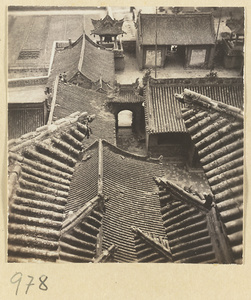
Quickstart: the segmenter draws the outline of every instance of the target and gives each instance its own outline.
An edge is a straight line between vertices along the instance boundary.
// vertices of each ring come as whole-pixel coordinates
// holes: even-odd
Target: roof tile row
[[[190,131],[190,123],[186,122],[187,128],[191,135],[191,137],[195,142],[201,162],[215,198],[215,202],[219,210],[222,219],[224,223],[226,233],[233,251],[234,261],[240,262],[242,255],[242,240],[240,237],[242,230],[242,226],[243,214],[242,210],[243,200],[243,125],[243,115],[241,111],[237,111],[233,106],[225,105],[222,111],[220,119],[224,121],[225,127],[222,127],[222,122],[218,122],[212,121],[205,124],[198,123],[196,130]],[[207,112],[208,116],[212,116],[216,110],[219,111],[219,107],[211,99],[207,99],[207,108],[203,96],[185,90],[184,95],[184,99],[188,104],[194,108],[193,112],[189,115],[184,116],[184,120],[194,119],[202,111]],[[233,240],[233,236],[229,236],[236,232],[238,240]],[[238,251],[232,248],[238,246]]]

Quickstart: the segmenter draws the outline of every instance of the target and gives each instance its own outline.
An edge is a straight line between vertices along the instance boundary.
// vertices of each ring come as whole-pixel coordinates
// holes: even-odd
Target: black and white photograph
[[[243,206],[245,201],[243,192],[244,152],[245,7],[228,7],[102,6],[8,6],[7,13],[8,58],[7,62],[8,128],[7,155],[8,189],[7,263],[163,263],[188,264],[243,264],[244,254]]]

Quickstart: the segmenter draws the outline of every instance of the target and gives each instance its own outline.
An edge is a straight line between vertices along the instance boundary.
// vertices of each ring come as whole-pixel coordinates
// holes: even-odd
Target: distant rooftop
[[[117,35],[125,33],[122,29],[124,19],[118,20],[111,18],[111,16],[107,14],[105,18],[97,20],[92,19],[92,23],[94,27],[94,28],[91,32],[91,34],[102,35]]]
[[[114,56],[112,52],[101,47],[95,44],[87,35],[83,34],[74,42],[72,44],[61,49],[56,50],[52,67],[52,71],[50,75],[49,81],[53,82],[55,77],[61,73],[62,74],[65,72],[67,76],[67,81],[71,80],[76,73],[80,73],[92,82],[96,82],[101,80],[112,85],[114,81],[115,77]]]
[[[9,15],[8,20],[9,24],[8,33],[8,46],[9,44],[8,53],[8,57],[9,69],[16,69],[16,72],[20,72],[19,68],[37,67],[37,69],[42,68],[48,68],[50,63],[52,47],[54,41],[66,41],[70,38],[75,41],[83,32],[84,20],[83,15],[69,15],[65,16],[59,15]],[[22,60],[18,59],[19,53],[24,50],[39,50],[39,56],[35,59],[28,59]]]
[[[155,38],[156,34],[155,23],[156,21],[157,31],[157,45],[191,45],[214,44],[215,40],[215,36],[213,18],[212,14],[208,13],[188,13],[186,14],[140,14],[138,22],[139,30],[139,39],[141,44],[146,45],[155,45]]]

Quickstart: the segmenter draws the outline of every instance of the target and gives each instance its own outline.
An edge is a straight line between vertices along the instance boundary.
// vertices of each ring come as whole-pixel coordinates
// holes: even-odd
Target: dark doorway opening
[[[167,46],[167,49],[165,63],[165,67],[184,67],[185,61],[185,48],[184,46],[174,45],[169,45],[171,46]]]

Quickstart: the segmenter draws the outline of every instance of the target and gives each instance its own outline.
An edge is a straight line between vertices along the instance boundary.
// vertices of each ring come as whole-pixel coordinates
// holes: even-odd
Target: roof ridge
[[[82,73],[82,68],[84,56],[85,46],[85,41],[84,34],[82,34],[82,45],[80,55],[78,66],[78,71]]]
[[[168,239],[165,239],[153,233],[143,230],[142,231],[139,227],[133,226],[131,226],[131,229],[135,236],[139,236],[142,241],[143,241],[151,247],[158,253],[170,262],[173,262],[172,254],[171,249],[168,242]]]
[[[83,34],[83,41],[81,50],[80,55],[80,57],[77,69],[81,74],[92,82],[95,83],[95,80],[92,78],[91,77],[95,76],[94,73],[95,72],[88,72],[88,69],[87,72],[83,66],[83,64],[87,63],[86,59],[84,59],[85,53],[85,51],[88,52],[87,43],[89,43],[89,45],[98,49],[98,50],[105,51],[102,53],[109,53],[113,58],[113,53],[102,46],[95,43],[85,34]],[[109,82],[107,82],[102,79],[103,83],[104,82],[107,86]],[[100,72],[99,77],[96,81],[99,81],[101,73]],[[94,49],[92,49],[92,53],[93,52]],[[114,62],[114,57],[113,59],[113,64]],[[94,53],[91,54],[95,55],[94,54]]]
[[[47,123],[49,126],[52,122],[53,116],[56,103],[57,93],[59,81],[59,76],[57,75],[55,79],[54,84],[53,95],[51,103],[51,107]]]
[[[146,161],[150,162],[157,163],[160,161],[157,157],[157,159],[147,156],[140,155],[129,152],[125,150],[119,148],[115,145],[114,145],[107,141],[103,139],[102,142],[102,143],[110,148],[113,148],[111,149],[116,151],[113,151],[122,155],[124,155],[130,158],[139,160]]]
[[[98,195],[96,196],[90,200],[78,210],[67,218],[65,220],[62,224],[61,234],[63,235],[64,234],[68,232],[82,221],[85,217],[89,216],[94,209],[101,204],[99,203],[102,202],[104,200],[101,195]]]
[[[181,199],[179,200],[185,201],[199,209],[201,212],[206,213],[210,210],[204,205],[204,202],[203,202],[186,191],[178,185],[174,183],[174,182],[163,177],[162,178],[158,177],[155,177],[154,179],[157,185],[162,185],[169,189],[169,190],[177,196],[178,195]]]
[[[44,125],[40,127],[38,127],[35,131],[27,133],[23,135],[17,139],[13,139],[8,141],[8,150],[14,152],[18,150],[23,147],[31,145],[34,141],[45,136],[48,133],[56,131],[67,125],[75,123],[79,120],[80,117],[84,117],[88,115],[88,113],[86,112],[74,112],[68,116],[60,119],[51,124]]]
[[[186,13],[173,14],[175,13],[170,14],[166,13],[167,14],[159,13],[140,13],[140,16],[147,16],[156,17],[157,14],[157,17],[186,17],[203,16],[212,16],[214,15],[210,12],[184,12]]]
[[[173,78],[160,78],[156,79],[152,77],[150,77],[149,83],[151,87],[154,86],[161,86],[168,87],[172,85],[187,85],[185,86],[192,85],[196,85],[200,84],[202,86],[219,86],[238,85],[243,85],[243,77],[216,77],[212,78],[208,77],[199,77],[189,78],[185,77]]]
[[[77,39],[72,43],[71,44],[64,47],[63,50],[74,47],[76,45],[80,42],[83,37],[83,33],[82,35],[80,35],[78,39]]]
[[[184,92],[181,94],[175,94],[175,98],[180,102],[183,102],[195,104],[208,108],[214,109],[216,111],[228,114],[229,115],[235,117],[239,120],[244,120],[243,110],[235,107],[212,99],[201,94],[195,92],[188,89],[184,89]]]

